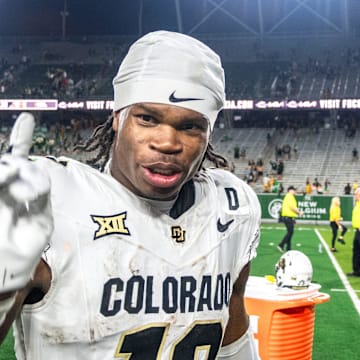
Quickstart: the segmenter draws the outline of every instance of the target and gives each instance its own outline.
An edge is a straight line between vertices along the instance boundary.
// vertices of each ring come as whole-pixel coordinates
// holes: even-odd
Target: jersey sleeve
[[[258,255],[256,250],[259,244],[260,238],[261,210],[260,203],[256,194],[250,186],[230,172],[222,170],[213,170],[216,180],[220,206],[220,218],[222,223],[234,222],[227,240],[234,257],[233,264],[236,273],[239,274],[243,267],[254,258]]]
[[[247,220],[243,223],[239,224],[239,236],[243,239],[247,239],[247,244],[246,249],[241,258],[242,260],[241,265],[240,263],[241,268],[248,262],[255,258],[257,254],[257,248],[259,244],[260,240],[261,211],[261,208],[259,200],[256,194],[252,188],[246,183],[239,179],[240,181],[239,187],[241,187],[244,198],[244,204],[248,209],[248,216]],[[243,225],[246,232],[243,232],[241,228]]]

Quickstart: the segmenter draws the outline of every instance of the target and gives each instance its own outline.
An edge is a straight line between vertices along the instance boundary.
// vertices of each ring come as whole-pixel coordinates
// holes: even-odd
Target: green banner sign
[[[320,195],[321,196],[295,195],[298,202],[298,207],[305,213],[300,219],[314,221],[329,221],[329,212],[332,196]],[[258,194],[261,206],[263,219],[277,219],[281,208],[284,195],[280,196],[272,194]],[[352,196],[340,196],[341,204],[341,213],[344,221],[351,221],[352,211],[354,204]]]

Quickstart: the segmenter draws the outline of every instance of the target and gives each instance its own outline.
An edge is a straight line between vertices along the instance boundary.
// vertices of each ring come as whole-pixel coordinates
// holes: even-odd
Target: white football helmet
[[[275,266],[275,271],[276,285],[279,287],[288,287],[294,289],[302,289],[306,288],[310,285],[312,280],[313,270],[311,262],[309,258],[303,253],[299,251],[295,250],[290,250],[283,254],[278,261]]]

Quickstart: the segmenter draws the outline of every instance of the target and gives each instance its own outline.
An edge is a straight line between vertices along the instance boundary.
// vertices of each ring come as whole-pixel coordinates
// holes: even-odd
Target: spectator
[[[319,184],[316,190],[317,190],[317,194],[321,195],[325,192],[323,192],[323,188],[321,184]]]
[[[241,158],[245,159],[246,157],[246,148],[245,147],[241,147],[240,152],[240,158]]]
[[[270,178],[268,174],[264,174],[266,175],[263,178],[263,192],[266,193],[272,192],[271,191],[271,187]]]
[[[329,190],[329,185],[331,185],[331,183],[327,177],[324,183],[324,191],[326,194]]]
[[[287,156],[287,159],[290,160],[291,158],[291,146],[288,144],[284,144],[286,145],[283,145],[282,149],[282,153]]]
[[[313,184],[312,185],[312,191],[316,192],[319,185],[320,185],[320,181],[319,183],[317,176],[314,180]]]
[[[277,173],[277,169],[278,165],[276,161],[272,160],[269,161],[269,162],[271,166],[271,172],[272,174],[276,174]]]
[[[280,146],[276,145],[275,150],[275,159],[277,160],[281,158],[282,154],[282,148]]]
[[[238,145],[237,144],[234,148],[234,157],[235,159],[239,159],[240,157],[240,149]]]
[[[305,194],[307,195],[311,195],[312,191],[312,188],[309,178],[307,178],[305,188]]]
[[[259,158],[256,163],[256,168],[257,176],[258,178],[262,176],[263,176],[264,167],[263,162],[264,161],[260,158]]]
[[[352,151],[352,161],[357,161],[358,159],[358,151],[356,147],[354,147]]]
[[[347,183],[344,188],[344,194],[346,195],[350,195],[351,193],[352,188],[351,187],[350,183]]]
[[[297,159],[298,157],[298,149],[297,144],[294,144],[293,150],[294,154],[294,158]]]
[[[271,138],[272,138],[270,133],[267,133],[266,137],[267,139],[267,143],[270,144],[271,142]]]
[[[279,161],[278,159],[277,170],[277,174],[279,178],[280,179],[281,179],[284,171],[284,162],[280,159]]]

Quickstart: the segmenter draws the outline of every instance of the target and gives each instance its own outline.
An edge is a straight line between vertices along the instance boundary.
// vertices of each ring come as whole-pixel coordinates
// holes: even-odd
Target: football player
[[[82,148],[97,152],[91,163],[102,170],[67,158],[54,159],[37,157],[27,160],[32,135],[33,121],[31,114],[22,114],[16,123],[11,136],[11,153],[2,157],[0,165],[0,214],[1,218],[0,249],[0,335],[2,340],[13,322],[17,359],[38,360],[63,358],[70,360],[129,359],[134,360],[183,359],[258,359],[257,350],[244,304],[244,291],[259,240],[260,210],[258,199],[251,188],[225,168],[229,167],[227,161],[213,151],[209,140],[218,114],[225,104],[224,73],[218,55],[200,41],[179,33],[157,31],[146,35],[133,44],[114,78],[114,113]],[[213,162],[214,168],[205,168],[205,161]]]

